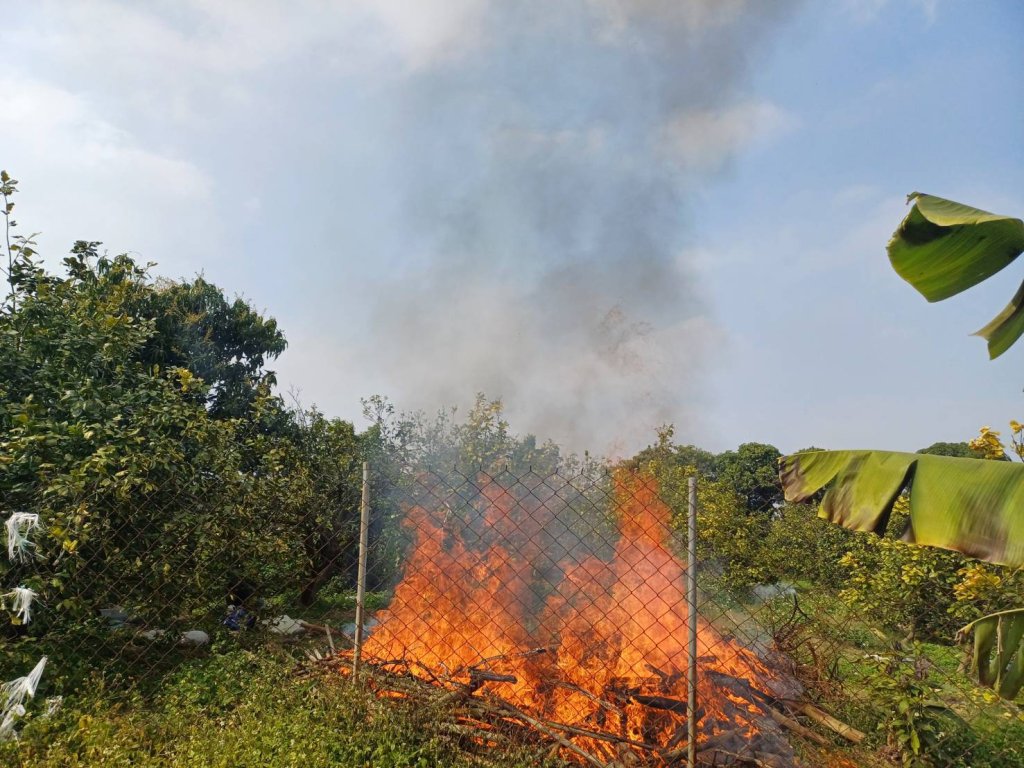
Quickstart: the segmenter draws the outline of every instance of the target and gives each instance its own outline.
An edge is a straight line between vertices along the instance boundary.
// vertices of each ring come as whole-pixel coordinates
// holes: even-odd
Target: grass
[[[20,742],[0,743],[0,764],[22,768],[113,768],[123,766],[150,768],[296,768],[393,766],[397,768],[459,767],[499,765],[515,768],[551,764],[527,745],[512,751],[492,752],[487,762],[473,755],[455,736],[446,735],[447,713],[390,700],[379,700],[341,676],[328,673],[300,680],[292,659],[266,650],[258,652],[235,646],[215,648],[207,658],[193,660],[166,677],[156,689],[145,697],[136,689],[110,689],[97,682],[87,692],[69,700],[59,712],[48,717],[30,715],[22,727]],[[43,709],[36,701],[32,711]]]

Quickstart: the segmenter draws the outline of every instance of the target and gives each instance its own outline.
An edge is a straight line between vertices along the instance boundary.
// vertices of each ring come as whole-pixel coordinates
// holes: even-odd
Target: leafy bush
[[[840,562],[850,570],[848,584],[839,594],[847,602],[861,609],[867,617],[889,629],[898,631],[911,638],[952,641],[959,623],[949,614],[954,601],[953,589],[960,564],[956,556],[946,552],[918,547],[887,537],[881,537],[868,542],[867,546],[845,555]]]
[[[144,271],[126,257],[96,259],[92,245],[80,244],[66,263],[68,276],[56,279],[37,268],[21,276],[17,311],[0,315],[0,499],[3,509],[37,512],[43,524],[29,563],[10,565],[4,579],[33,587],[46,607],[32,628],[37,632],[86,625],[99,609],[117,604],[159,627],[175,617],[206,615],[215,603],[223,603],[225,563],[295,561],[284,531],[274,529],[281,498],[275,486],[281,465],[279,447],[243,434],[244,426],[238,419],[215,420],[191,394],[208,388],[186,368],[163,369],[140,361],[140,353],[155,333],[152,322],[129,313],[129,306],[151,288]],[[254,408],[267,407],[265,396]]]
[[[115,606],[134,619],[133,631],[146,627],[165,631],[169,646],[182,630],[218,624],[232,583],[242,577],[269,592],[302,591],[308,602],[324,582],[346,570],[338,550],[353,540],[352,521],[357,519],[361,453],[378,440],[376,434],[357,435],[351,424],[317,414],[290,412],[270,390],[274,376],[264,365],[284,349],[284,338],[271,318],[263,318],[242,300],[227,301],[220,289],[200,279],[190,284],[155,280],[128,256],[101,257],[98,243],[77,242],[58,276],[39,263],[30,240],[15,238],[9,250],[9,293],[0,305],[0,518],[19,511],[40,516],[28,556],[13,564],[0,557],[0,585],[25,585],[37,594],[32,624],[24,628],[15,612],[0,624],[0,654],[6,667],[19,668],[39,652],[61,657],[46,675],[71,679],[85,669],[74,648],[120,652],[129,647],[129,637],[114,636],[98,612]],[[3,173],[5,200],[16,190],[16,182]]]
[[[848,571],[848,578],[840,593],[843,599],[886,627],[904,632],[910,637],[951,643],[959,628],[982,615],[1018,606],[1024,585],[1024,573],[1005,567],[973,560],[956,552],[914,546],[888,535],[855,537],[856,545],[839,560]],[[900,498],[895,505],[890,530],[901,530],[908,514],[906,498]]]
[[[762,543],[763,559],[771,565],[766,566],[765,581],[787,580],[792,581],[809,581],[820,587],[837,589],[845,585],[848,578],[848,569],[840,562],[848,552],[858,551],[864,546],[863,538],[819,518],[815,507],[808,504],[787,504],[779,508],[771,521],[769,529]]]

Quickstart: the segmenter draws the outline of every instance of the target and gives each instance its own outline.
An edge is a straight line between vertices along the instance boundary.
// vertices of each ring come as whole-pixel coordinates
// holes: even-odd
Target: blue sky
[[[280,382],[330,414],[358,420],[360,396],[385,393],[400,407],[428,409],[468,402],[479,389],[504,398],[514,427],[583,448],[624,452],[646,443],[658,423],[675,422],[678,439],[718,450],[756,439],[790,450],[808,446],[916,449],[937,440],[966,440],[981,426],[1021,418],[1020,347],[989,363],[982,340],[969,337],[1006,303],[1021,277],[1019,265],[954,300],[930,306],[891,271],[883,249],[913,189],[943,195],[1003,213],[1024,214],[1024,5],[1017,2],[858,0],[758,3],[741,0],[522,0],[351,0],[347,3],[204,0],[137,3],[92,0],[22,4],[0,31],[7,62],[0,79],[0,163],[23,181],[18,218],[55,262],[75,238],[102,240],[111,252],[130,251],[170,278],[199,272],[279,318],[291,345],[276,365]]]
[[[1018,264],[991,282],[946,302],[930,306],[889,269],[883,246],[905,210],[903,195],[918,189],[1006,213],[1024,213],[1024,90],[1018,86],[1024,55],[1016,41],[1024,29],[1024,6],[1016,3],[937,3],[932,9],[912,3],[890,3],[862,16],[842,12],[835,4],[809,3],[778,36],[773,51],[751,81],[751,90],[797,116],[798,126],[771,144],[737,158],[728,179],[718,184],[701,200],[697,240],[707,249],[706,283],[718,321],[728,330],[725,354],[713,371],[715,433],[775,442],[786,449],[815,445],[916,449],[936,440],[966,440],[981,424],[1004,424],[1021,406],[1020,347],[989,363],[982,339],[968,337],[1007,302],[1022,275]]]

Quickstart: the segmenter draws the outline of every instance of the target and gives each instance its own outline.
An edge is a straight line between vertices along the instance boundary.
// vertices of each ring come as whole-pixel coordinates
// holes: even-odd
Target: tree
[[[479,472],[495,475],[507,470],[519,475],[530,473],[543,477],[555,473],[565,460],[556,444],[548,440],[539,444],[534,434],[518,435],[511,431],[501,399],[490,400],[484,393],[477,393],[473,404],[461,421],[456,407],[441,410],[431,419],[423,413],[397,414],[391,404],[378,396],[364,402],[364,414],[376,427],[383,443],[408,467],[416,467],[443,474],[454,471],[470,475]]]
[[[297,473],[301,473],[307,488],[302,504],[297,508],[296,528],[302,531],[302,543],[305,554],[306,570],[299,598],[300,604],[307,606],[313,603],[320,588],[337,573],[345,573],[354,586],[358,545],[362,473],[363,443],[373,435],[359,436],[351,423],[338,419],[329,419],[315,408],[297,412],[298,438],[294,443],[293,459]]]
[[[782,453],[773,445],[758,443],[746,443],[739,446],[737,450],[725,452],[716,458],[717,478],[730,487],[744,499],[749,510],[760,512],[770,511],[783,500],[782,486],[779,481],[778,464]]]
[[[667,423],[656,430],[658,440],[655,444],[650,445],[638,452],[634,458],[639,466],[655,460],[660,464],[669,463],[679,467],[695,469],[702,478],[712,480],[716,478],[718,468],[716,456],[711,452],[691,444],[678,446],[674,442],[675,426]]]
[[[191,574],[196,583],[221,587],[211,547],[215,530],[225,535],[231,547],[244,548],[254,537],[245,530],[254,524],[235,506],[254,479],[237,472],[240,448],[234,421],[215,421],[190,395],[206,386],[185,367],[160,368],[143,362],[140,353],[154,333],[154,322],[131,313],[130,308],[148,289],[145,271],[127,257],[93,260],[93,245],[80,242],[66,261],[67,277],[59,278],[25,262],[0,321],[0,501],[4,510],[38,513],[43,523],[32,568],[15,569],[56,611],[46,613],[55,620],[86,618],[95,609],[129,597],[116,594],[124,583],[146,584],[144,613],[182,609],[180,573]]]
[[[162,366],[187,368],[207,385],[205,399],[211,414],[217,418],[239,417],[246,414],[257,397],[276,382],[274,373],[265,369],[266,363],[278,357],[288,345],[274,318],[263,317],[240,297],[229,302],[220,288],[199,277],[190,282],[159,281],[140,298],[137,313],[154,321],[154,331],[140,353],[142,361]]]
[[[99,630],[97,610],[117,605],[144,623],[172,632],[183,623],[218,623],[223,613],[228,569],[252,570],[265,583],[284,583],[282,577],[302,571],[304,548],[293,510],[305,499],[287,463],[290,437],[265,427],[281,417],[280,401],[269,393],[269,377],[261,366],[284,343],[273,323],[237,301],[229,305],[215,287],[203,284],[202,300],[216,312],[181,314],[181,302],[169,303],[168,285],[153,282],[146,269],[126,256],[99,256],[97,242],[77,242],[64,262],[64,273],[51,273],[37,260],[30,238],[11,238],[6,269],[9,291],[0,305],[0,511],[7,523],[15,516],[36,521],[30,556],[0,565],[0,581],[33,590],[44,607],[28,627],[16,626],[17,615],[0,632],[12,642],[0,642],[5,661],[40,647],[58,653],[86,644],[85,634]],[[5,173],[0,176],[10,232],[11,199],[17,184]],[[227,406],[245,400],[237,416]]]
[[[980,452],[972,448],[968,442],[937,442],[927,447],[917,451],[918,454],[925,454],[965,458],[985,458]]]
[[[822,451],[790,455],[780,460],[780,474],[787,501],[803,501],[827,486],[818,514],[849,529],[884,533],[897,500],[905,494],[910,508],[904,539],[915,543],[954,550],[990,562],[1019,567],[1024,563],[1024,464],[920,453],[914,454],[879,451]],[[889,242],[888,253],[894,269],[930,301],[946,299],[994,275],[1024,252],[1024,221],[990,213],[932,196],[915,193],[908,198],[915,203]],[[1024,685],[1024,608],[984,616],[961,630],[974,633],[975,643],[972,667],[979,680],[1007,698],[1015,697]],[[979,332],[988,341],[990,358],[1003,354],[1024,332],[1024,283],[1006,308]],[[999,437],[985,428],[979,447],[986,447]]]

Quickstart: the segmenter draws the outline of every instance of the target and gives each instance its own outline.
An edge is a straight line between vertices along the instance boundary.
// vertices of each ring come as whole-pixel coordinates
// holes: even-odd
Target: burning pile
[[[659,498],[653,479],[640,474],[622,473],[615,478],[614,510],[619,534],[609,557],[591,556],[559,564],[557,584],[537,579],[549,556],[542,532],[551,519],[544,504],[530,506],[493,481],[482,488],[482,533],[452,521],[451,510],[414,507],[407,512],[415,542],[392,601],[363,647],[363,659],[378,669],[399,670],[482,704],[488,702],[499,716],[539,730],[565,755],[597,765],[673,765],[685,758],[687,738],[687,604],[685,592],[685,567],[670,547],[670,510]],[[807,731],[779,711],[788,684],[745,647],[725,637],[698,616],[698,746],[703,764],[794,765],[793,752],[780,724]]]

